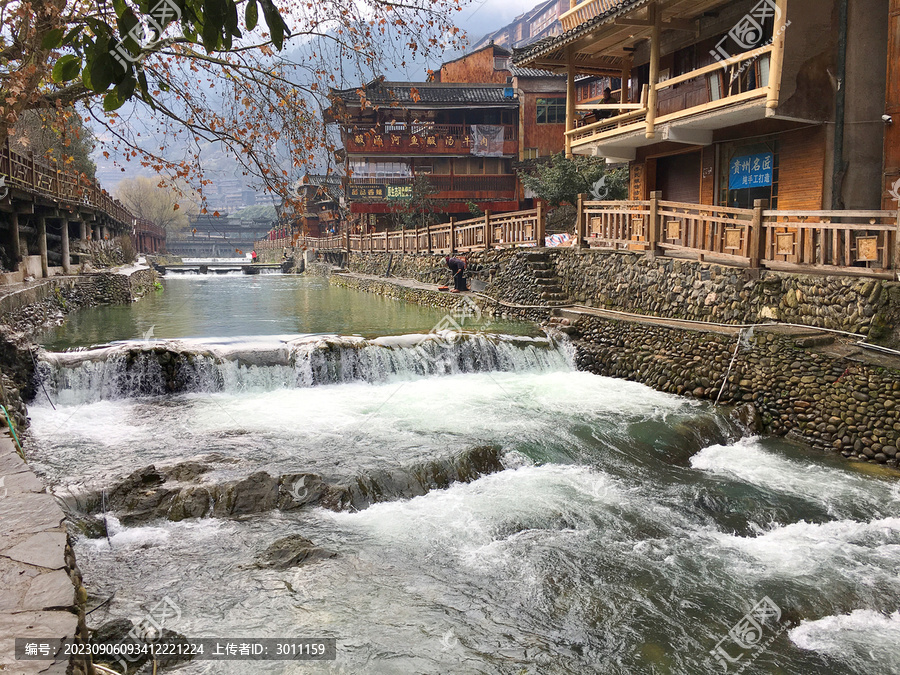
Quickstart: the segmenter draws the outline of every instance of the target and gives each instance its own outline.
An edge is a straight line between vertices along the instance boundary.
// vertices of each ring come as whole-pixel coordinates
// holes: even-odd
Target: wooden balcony
[[[344,146],[349,154],[382,155],[458,155],[479,154],[473,138],[470,125],[462,125],[423,123],[368,126],[352,126],[344,129]],[[490,125],[503,127],[503,137],[502,154],[512,156],[518,154],[518,127],[514,125]]]
[[[575,154],[593,154],[596,147],[601,156],[631,159],[635,148],[666,140],[704,145],[711,142],[713,130],[764,118],[776,74],[770,63],[773,46],[768,45],[672,78],[651,86],[646,86],[639,102],[635,104],[612,104],[592,107],[596,109],[608,108],[618,114],[565,132]]]

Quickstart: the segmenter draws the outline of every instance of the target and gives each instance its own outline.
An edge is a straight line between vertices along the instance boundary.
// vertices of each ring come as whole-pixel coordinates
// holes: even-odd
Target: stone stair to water
[[[550,256],[548,252],[533,252],[526,255],[526,263],[536,283],[539,296],[544,303],[551,306],[568,304],[568,297],[563,291]]]

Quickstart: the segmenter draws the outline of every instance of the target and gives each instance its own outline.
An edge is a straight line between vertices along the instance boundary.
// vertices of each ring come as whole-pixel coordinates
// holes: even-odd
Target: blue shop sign
[[[773,153],[763,153],[747,156],[737,157],[732,159],[730,167],[729,190],[736,190],[771,186],[773,181],[773,166],[774,158]]]

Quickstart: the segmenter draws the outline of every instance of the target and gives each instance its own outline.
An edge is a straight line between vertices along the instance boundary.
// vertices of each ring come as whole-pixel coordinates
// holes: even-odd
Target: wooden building
[[[345,196],[351,214],[368,226],[390,225],[390,216],[412,197],[417,178],[425,178],[433,191],[431,196],[442,221],[456,214],[470,215],[473,203],[479,210],[495,213],[517,211],[526,200],[513,165],[521,160],[543,157],[562,151],[565,126],[565,77],[535,69],[510,67],[510,51],[491,45],[443,65],[426,83],[398,83],[375,80],[361,89],[331,90],[332,105],[325,118],[339,124],[346,157],[347,182]]]
[[[561,16],[564,33],[515,53],[514,65],[567,74],[566,152],[630,163],[631,199],[647,199],[651,192],[660,191],[665,200],[745,208],[764,198],[773,209],[872,209],[890,205],[889,189],[900,177],[900,154],[897,127],[900,122],[900,0],[705,0],[586,0]],[[578,76],[620,78],[624,86],[605,118],[585,123],[581,116],[598,105],[577,101]]]
[[[545,0],[536,5],[530,10],[516,17],[513,21],[499,29],[485,35],[472,45],[472,50],[477,51],[490,44],[495,44],[501,47],[510,48],[519,48],[543,38],[557,36],[562,32],[561,15],[569,10],[569,0]]]

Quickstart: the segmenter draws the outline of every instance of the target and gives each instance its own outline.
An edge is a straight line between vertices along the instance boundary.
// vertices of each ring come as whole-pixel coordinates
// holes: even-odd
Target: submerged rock
[[[730,415],[731,419],[738,423],[746,432],[756,435],[762,432],[762,420],[754,404],[750,403],[745,403],[733,409]]]
[[[299,535],[290,535],[276,541],[264,552],[258,557],[258,565],[261,567],[282,570],[325,559],[335,557],[336,553],[318,547],[311,541]]]

